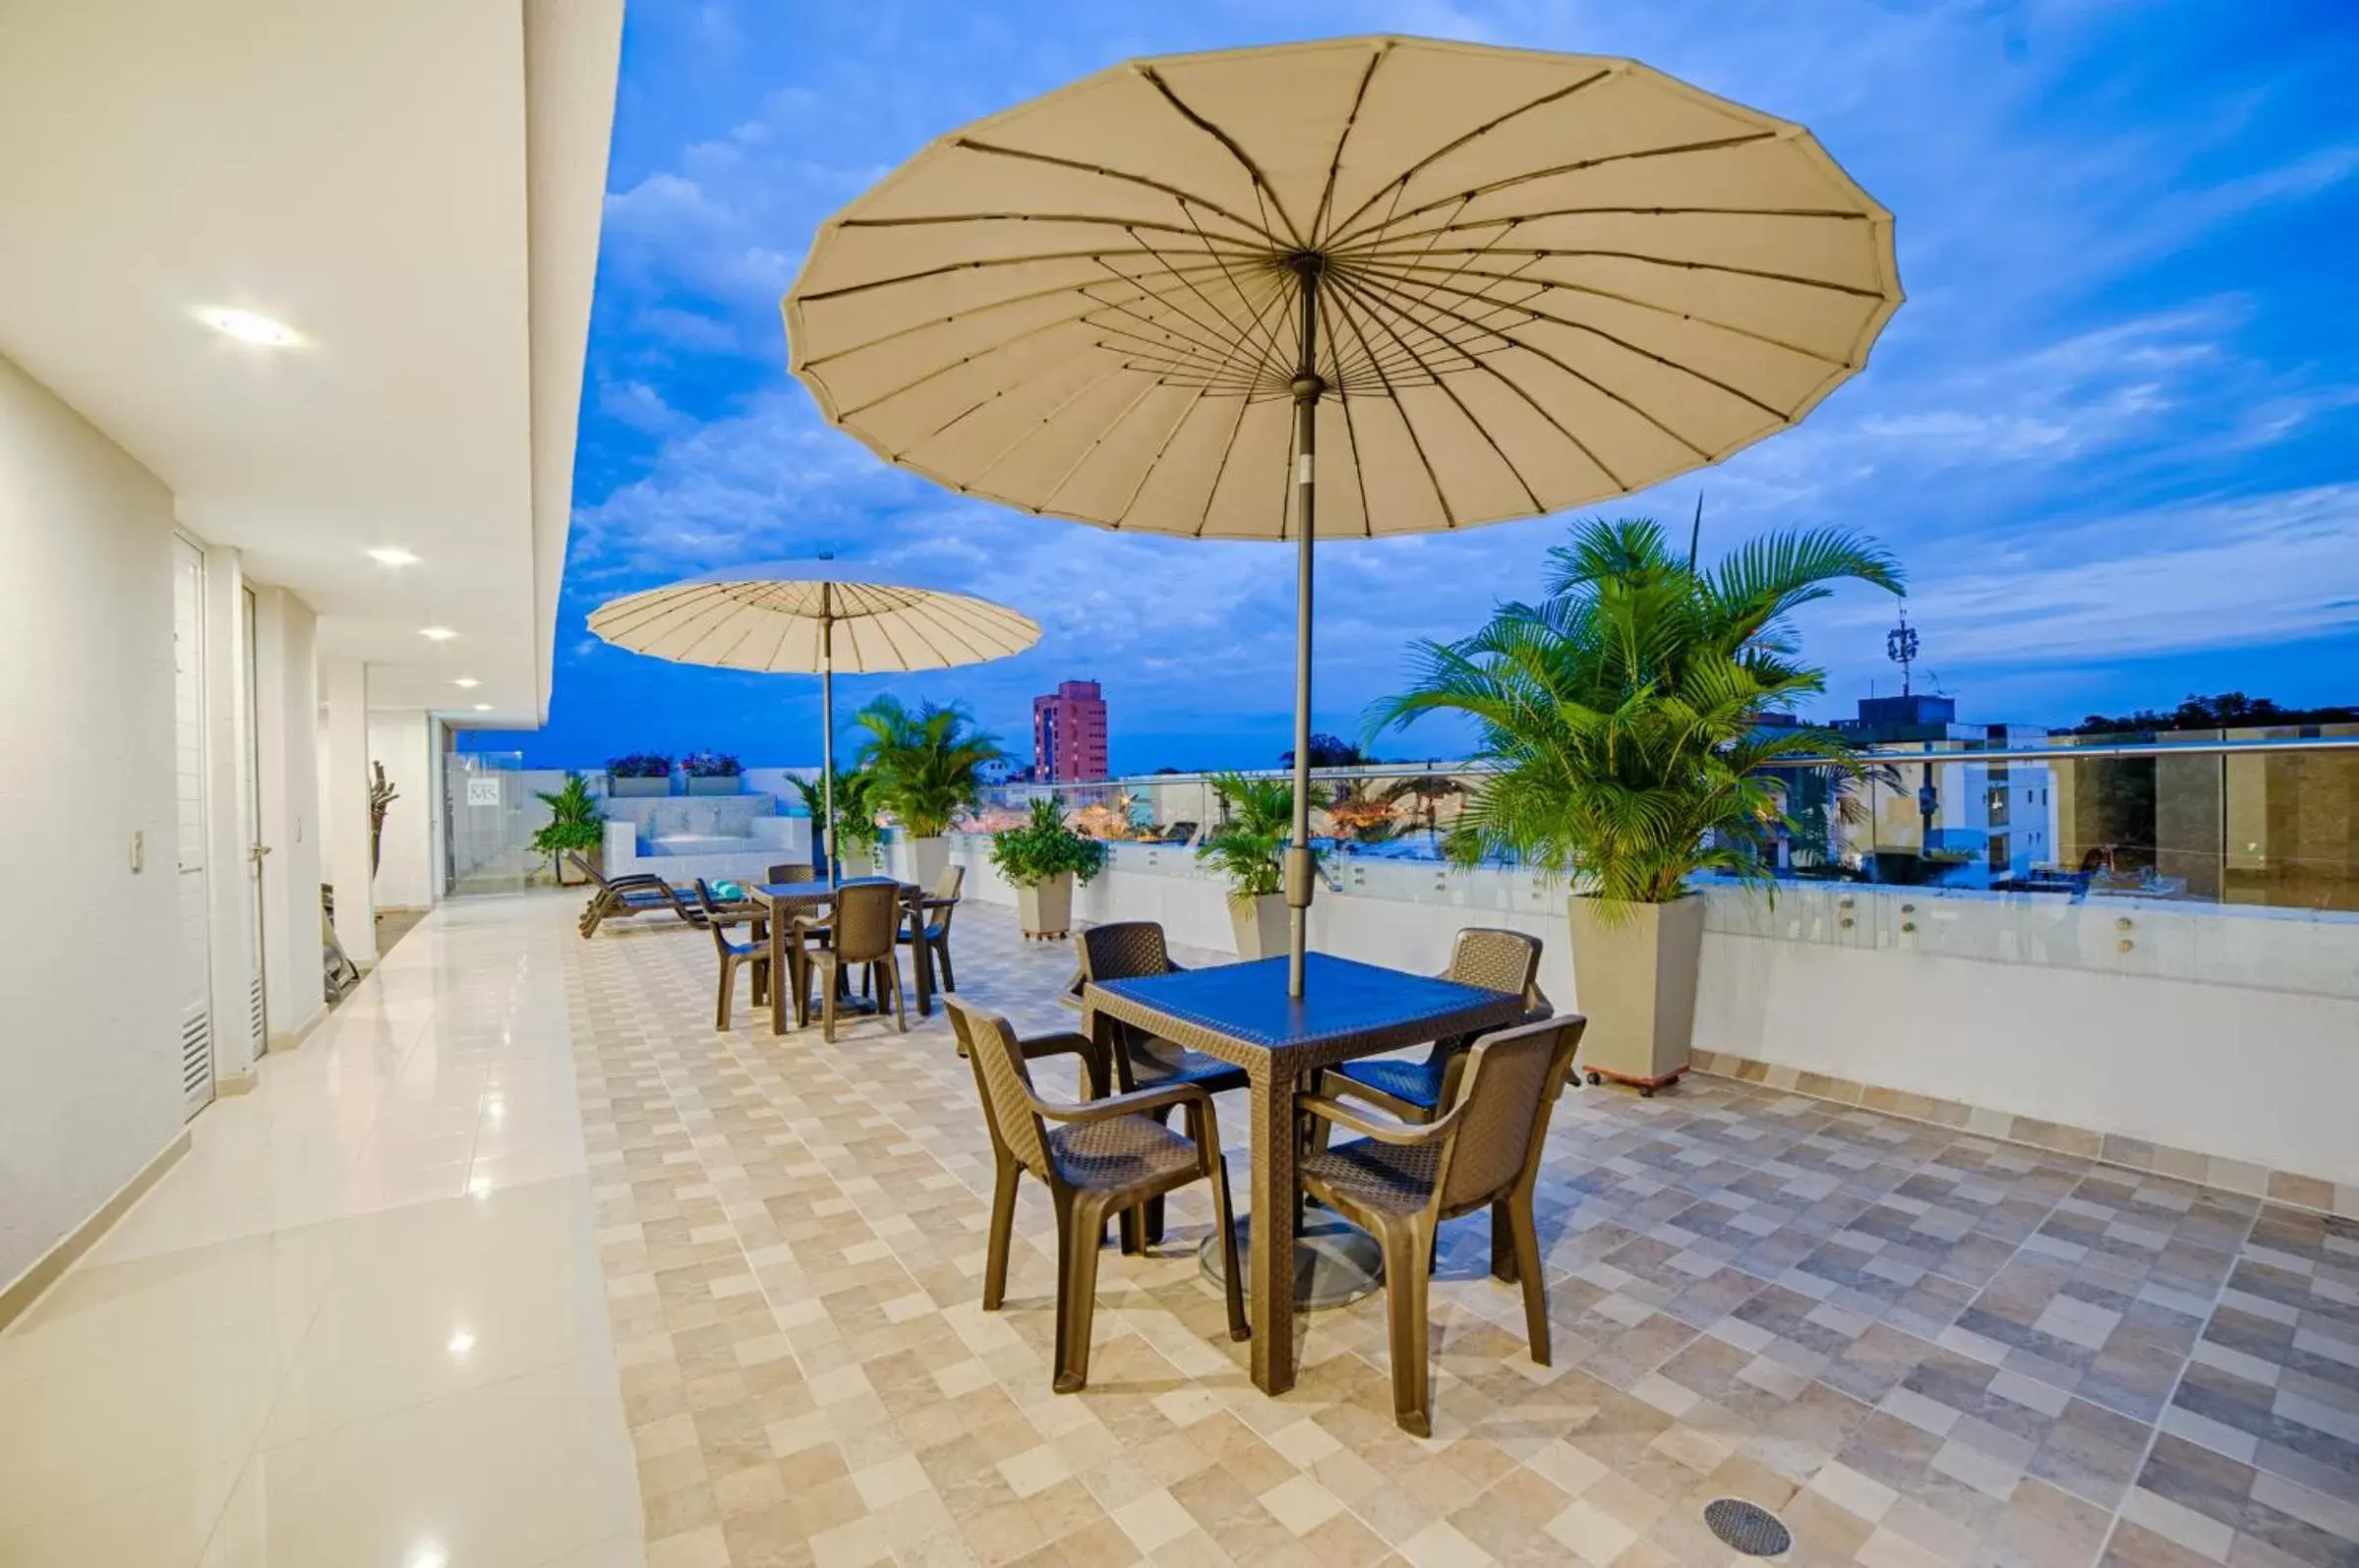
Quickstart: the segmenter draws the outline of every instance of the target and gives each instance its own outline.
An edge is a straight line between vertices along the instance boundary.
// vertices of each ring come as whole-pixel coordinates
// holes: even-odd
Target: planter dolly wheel
[[[1586,1079],[1589,1085],[1594,1086],[1601,1085],[1603,1080],[1601,1074],[1594,1070],[1589,1070],[1586,1074]]]
[[[1653,1085],[1642,1084],[1638,1086],[1639,1097],[1650,1099],[1654,1097],[1655,1089]]]

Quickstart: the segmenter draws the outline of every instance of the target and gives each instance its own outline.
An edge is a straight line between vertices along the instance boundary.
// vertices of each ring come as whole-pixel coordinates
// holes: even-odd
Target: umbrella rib
[[[1247,338],[1248,328],[1234,320],[1226,312],[1197,285],[1192,277],[1182,277],[1188,288],[1220,322],[1222,328],[1226,328],[1225,339],[1229,354],[1233,356],[1239,350],[1251,351]],[[1159,300],[1169,300],[1175,310],[1180,309],[1178,301],[1153,290],[1148,291]],[[1238,294],[1241,302],[1245,299],[1242,292],[1231,279],[1231,286]],[[1163,261],[1168,268],[1169,261],[1156,252],[1157,261]],[[1220,269],[1224,278],[1228,277],[1226,266],[1222,265]],[[1122,276],[1128,276],[1109,266],[1105,268]],[[1193,313],[1183,312],[1191,320],[1195,319]],[[1227,363],[1227,355],[1222,362]]]
[[[1473,251],[1472,255],[1530,256],[1540,259],[1563,258],[1595,258],[1629,261],[1660,266],[1696,271],[1708,271],[1789,283],[1866,299],[1883,300],[1886,296],[1881,290],[1766,269],[1746,267],[1729,263],[1678,259],[1608,248],[1578,248],[1492,246]],[[1348,259],[1355,262],[1397,261],[1396,253],[1380,250],[1357,251]],[[1418,259],[1469,254],[1457,248],[1434,248],[1417,254]]]
[[[1233,423],[1214,473],[1212,481],[1207,492],[1202,512],[1192,536],[1201,540],[1235,445],[1237,436],[1252,404],[1250,399],[1240,398],[1237,402],[1237,418]]]
[[[1056,497],[1079,470],[1108,437],[1163,383],[1150,378],[1140,391],[1089,443],[1054,485],[1042,495],[1040,504],[1044,508],[1053,505]]]
[[[1519,310],[1530,319],[1542,320],[1591,334],[1632,354],[1724,391],[1783,422],[1791,422],[1794,416],[1738,386],[1684,363],[1640,346],[1601,327],[1535,310],[1524,302],[1494,299],[1476,292],[1472,297],[1483,299],[1495,310]],[[1453,286],[1445,278],[1435,283],[1421,303],[1431,304],[1433,292],[1466,295],[1470,292]],[[1546,280],[1517,276],[1514,281],[1530,284],[1538,292],[1526,298],[1538,298],[1550,289]],[[1503,332],[1502,336],[1521,347],[1528,346]],[[1430,308],[1448,313],[1447,307],[1433,303]],[[1378,276],[1386,275],[1382,269],[1373,269]],[[1484,330],[1499,330],[1486,325]]]
[[[1771,129],[1690,143],[1606,154],[1507,176],[1407,209],[1388,212],[1384,226],[1431,212],[1454,200],[1486,196],[1510,188],[1611,164],[1655,157],[1724,150],[1778,139],[1782,133]],[[1359,235],[1338,235],[1336,243],[1341,246]]]
[[[1457,520],[1430,457],[1416,432],[1407,407],[1399,398],[1388,377],[1379,366],[1376,373],[1385,396],[1393,406],[1433,489],[1436,500],[1447,527],[1456,528]],[[1354,313],[1345,307],[1344,298],[1354,293],[1346,279],[1337,278],[1344,285],[1339,293],[1325,294],[1322,298],[1332,299],[1337,313],[1366,349],[1366,334],[1359,324]]]
[[[1090,304],[1088,308],[1011,334],[872,396],[861,403],[839,410],[839,421],[854,418],[940,377],[1036,336],[1079,321],[1087,323],[1088,318],[1105,305],[1086,292],[1086,285],[1079,288],[1069,285],[1050,293],[1077,293]]]
[[[1537,493],[1512,459],[1439,371],[1429,371],[1435,385],[1446,396],[1481,436],[1525,494],[1535,514],[1547,511]],[[1338,272],[1337,281],[1344,290],[1362,301],[1372,320],[1382,327],[1407,350],[1409,346],[1387,319],[1381,313],[1403,314],[1398,307],[1377,296],[1362,283],[1345,273]],[[1451,347],[1472,359],[1470,352],[1452,343]],[[1422,367],[1424,361],[1410,350]]]
[[[1603,458],[1550,411],[1518,381],[1484,358],[1476,357],[1471,360],[1472,365],[1497,378],[1527,403],[1545,421],[1562,435],[1583,457],[1614,483],[1619,490],[1625,492],[1630,488]],[[1609,389],[1599,386],[1587,377],[1539,350],[1530,349],[1535,353],[1611,399],[1624,403],[1651,423],[1660,426],[1658,422]],[[1710,455],[1702,453],[1689,442],[1667,431],[1673,437],[1708,459]],[[1519,343],[1518,347],[1530,347]]]
[[[1105,302],[1104,307],[1164,335],[1161,342],[1119,325],[1103,322],[1093,322],[1099,329],[1132,337],[1185,361],[1191,357],[1202,361],[1219,353],[1219,369],[1234,360],[1236,348],[1243,346],[1240,340],[1210,341],[1178,330],[1161,319],[1141,314],[1128,305]],[[1216,330],[1197,319],[1177,302],[1150,290],[1146,296],[1167,305],[1188,324],[1209,332]]]
[[[1070,261],[1100,262],[1108,256],[1160,256],[1148,246],[1130,248],[1104,248],[986,258],[948,262],[914,272],[873,279],[801,295],[801,303],[806,306],[881,289],[918,282],[962,271]]]
[[[967,150],[1062,167],[1153,190],[1180,203],[1199,204],[1261,236],[1270,247],[1283,249],[1285,242],[1266,227],[1211,201],[1162,181],[1093,163],[981,142],[966,137],[957,137],[951,145]]]
[[[1254,185],[1259,200],[1266,196],[1269,206],[1275,210],[1295,250],[1307,249],[1307,244],[1277,195],[1254,160],[1230,135],[1187,104],[1153,67],[1143,65],[1134,69],[1154,87],[1166,102],[1185,119],[1216,140],[1248,174]]]
[[[841,228],[892,228],[989,223],[1055,223],[1129,228],[1148,228],[1183,236],[1191,231],[1174,223],[1138,217],[1121,217],[1080,212],[1043,211],[928,214],[880,218],[847,217],[840,220]],[[1216,238],[1236,248],[1241,256],[1267,255],[1267,247],[1258,239],[1221,233]]]
[[[1391,50],[1391,40],[1381,41],[1372,54],[1358,86],[1351,107],[1335,143],[1323,188],[1321,200],[1312,224],[1314,240],[1324,232],[1331,204],[1344,148],[1353,130],[1377,67]]]
[[[1128,367],[1119,363],[1078,386],[1051,410],[1023,431],[987,463],[973,473],[970,485],[983,481],[1004,461],[1082,398],[1115,377],[1126,372]],[[1036,504],[1026,508],[1037,512],[1040,508]]]
[[[1502,342],[1538,357],[1605,396],[1626,408],[1707,463],[1713,460],[1715,455],[1684,436],[1631,399],[1607,386],[1546,349],[1519,338],[1502,327],[1486,326],[1481,329],[1499,338]],[[1483,356],[1469,354],[1469,363],[1521,391],[1520,386]],[[1584,453],[1620,485],[1619,477],[1582,444]],[[1550,422],[1580,445],[1577,438],[1552,418]],[[1433,306],[1435,310],[1453,315],[1446,307]],[[1542,406],[1525,394],[1536,409]]]
[[[1364,244],[1332,247],[1328,254],[1346,259],[1371,245],[1391,241],[1408,241],[1432,235],[1471,231],[1498,226],[1508,227],[1547,219],[1589,216],[1640,216],[1651,217],[1696,215],[1833,220],[1868,222],[1868,213],[1839,208],[1759,208],[1714,205],[1593,204],[1543,209],[1464,220],[1456,216],[1436,228],[1401,231],[1385,235],[1382,240],[1369,239]]]
[[[663,625],[667,630],[672,623],[670,618],[678,612],[699,610],[716,595],[723,595],[722,585],[700,585],[691,590],[662,589],[649,591],[651,601],[645,606],[646,617],[616,628],[621,633],[635,634],[650,626]]]
[[[1199,387],[1192,398],[1183,403],[1179,417],[1165,434],[1142,470],[1122,507],[1115,515],[1118,519],[1127,517],[1181,432],[1207,401],[1208,388]],[[1111,526],[1119,529],[1118,521]]]
[[[840,359],[940,327],[946,322],[943,317],[930,316],[923,320],[832,352],[800,360],[798,369],[812,370]],[[1066,282],[1011,296],[961,312],[959,319],[964,319],[1056,296],[1071,294],[1087,286]],[[1087,310],[1045,324],[1051,326],[1068,322],[1089,315]],[[1000,345],[1021,339],[1022,333],[998,341]],[[1097,302],[1092,299],[1091,308],[1096,308]]]
[[[1337,223],[1329,248],[1346,240],[1350,227],[1387,191],[1402,192],[1414,177],[1440,159],[1520,116],[1564,98],[1616,74],[1614,68],[1607,68],[1511,109],[1472,129],[1421,157],[1389,182],[1374,191],[1358,208]],[[1387,226],[1396,214],[1386,216]]]
[[[1274,331],[1268,324],[1269,307],[1266,305],[1253,314],[1254,324],[1259,327],[1269,348],[1271,357],[1267,363],[1274,366],[1285,362],[1283,346],[1277,341]],[[1249,300],[1245,287],[1230,271],[1225,261],[1220,262],[1224,278],[1243,303]],[[1282,300],[1284,295],[1283,287],[1272,290],[1272,301]],[[1208,241],[1207,250],[1218,261],[1217,253],[1212,252]]]
[[[1352,410],[1353,399],[1348,395],[1339,392],[1336,400],[1341,413],[1346,442],[1350,449],[1350,461],[1362,510],[1363,537],[1373,538],[1375,533],[1367,490],[1365,469],[1360,460],[1360,444]]]
[[[1540,283],[1547,288],[1608,300],[1659,315],[1669,316],[1773,346],[1826,364],[1846,369],[1852,368],[1848,361],[1786,339],[1710,317],[1692,314],[1615,290],[1565,280],[1525,278],[1518,274],[1492,273],[1469,265],[1462,275]],[[1362,270],[1394,272],[1426,270],[1412,263],[1391,262],[1378,268],[1354,261]],[[1581,324],[1547,313],[1532,313],[1568,326]]]

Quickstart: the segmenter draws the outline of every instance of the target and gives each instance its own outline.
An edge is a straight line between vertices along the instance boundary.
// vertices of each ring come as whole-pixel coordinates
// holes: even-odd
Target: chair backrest
[[[694,882],[696,900],[714,939],[717,952],[726,955],[732,951],[732,946],[727,937],[722,907],[706,879],[699,877]]]
[[[846,882],[836,890],[831,926],[833,951],[846,963],[872,961],[892,954],[897,946],[901,920],[901,896],[899,884],[891,880]]]
[[[1118,980],[1164,974],[1172,968],[1162,926],[1154,921],[1123,921],[1101,924],[1076,934],[1075,941],[1082,982]]]
[[[1442,1200],[1445,1211],[1489,1200],[1514,1186],[1540,1157],[1550,1116],[1586,1020],[1577,1014],[1494,1032],[1474,1045],[1455,1104],[1464,1108],[1451,1134],[1451,1148]]]
[[[1523,996],[1528,1002],[1538,995],[1536,981],[1542,951],[1541,940],[1524,933],[1497,928],[1468,927],[1458,931],[1446,978],[1457,983]]]
[[[930,922],[947,935],[957,902],[961,896],[966,869],[964,865],[953,864],[946,866],[938,877],[930,898],[936,900],[945,900],[939,908],[926,911],[928,918],[918,922],[921,926]]]
[[[813,863],[779,863],[767,867],[766,880],[773,884],[808,883],[816,880],[816,869]]]
[[[1050,1172],[1044,1133],[1038,1117],[1032,1111],[1029,1099],[1032,1086],[1018,1039],[1007,1017],[947,995],[946,1002],[961,1052],[971,1059],[983,1111],[1002,1145],[1037,1177],[1047,1180]]]
[[[567,851],[567,857],[577,870],[593,881],[600,890],[612,891],[612,885],[599,868],[578,851]]]

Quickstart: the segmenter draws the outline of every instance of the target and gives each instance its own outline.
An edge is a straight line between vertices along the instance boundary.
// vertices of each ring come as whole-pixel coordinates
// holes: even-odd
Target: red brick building
[[[1051,783],[1102,780],[1108,776],[1106,707],[1096,681],[1061,681],[1055,693],[1033,699],[1034,781]]]

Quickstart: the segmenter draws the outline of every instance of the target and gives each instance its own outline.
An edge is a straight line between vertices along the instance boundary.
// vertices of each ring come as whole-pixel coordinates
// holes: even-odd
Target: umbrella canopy
[[[859,578],[826,558],[742,567],[614,599],[593,611],[588,623],[593,634],[620,648],[670,661],[731,669],[820,674],[823,678],[822,832],[830,881],[838,871],[833,804],[833,733],[832,677],[835,672],[890,673],[980,664],[1022,652],[1038,641],[1040,626],[1016,610],[973,596]]]
[[[784,307],[794,369],[832,420],[887,458],[964,494],[1101,526],[1202,537],[1293,540],[1299,547],[1296,839],[1289,874],[1298,977],[1312,872],[1307,848],[1310,540],[1420,533],[1543,514],[1627,493],[1720,459],[1794,423],[1858,368],[1900,300],[1891,220],[1800,128],[1713,96],[1631,61],[1374,36],[1134,61],[942,137],[823,227]]]

